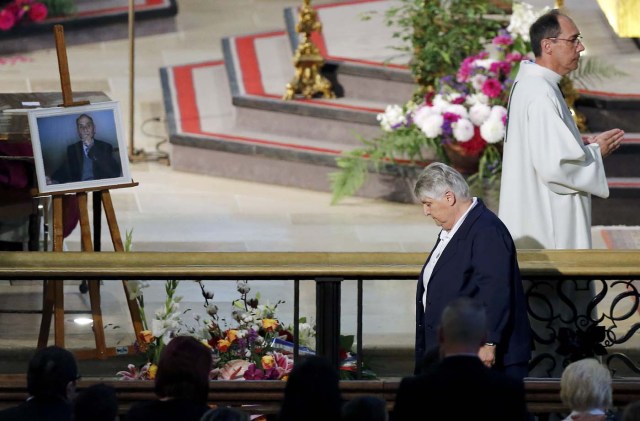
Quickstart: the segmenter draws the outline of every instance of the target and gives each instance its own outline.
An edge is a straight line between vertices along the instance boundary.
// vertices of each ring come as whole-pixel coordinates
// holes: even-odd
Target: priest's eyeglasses
[[[553,40],[557,40],[570,42],[575,46],[579,45],[577,44],[582,44],[583,39],[584,38],[580,35],[577,36],[569,39],[563,38],[554,37],[550,37],[547,39]]]

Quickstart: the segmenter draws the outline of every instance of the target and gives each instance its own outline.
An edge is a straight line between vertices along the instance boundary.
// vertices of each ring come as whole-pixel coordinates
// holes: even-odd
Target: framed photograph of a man
[[[83,106],[69,107],[59,107],[30,110],[28,115],[39,193],[61,192],[112,186],[131,183],[126,145],[123,135],[122,122],[118,101],[111,101]]]

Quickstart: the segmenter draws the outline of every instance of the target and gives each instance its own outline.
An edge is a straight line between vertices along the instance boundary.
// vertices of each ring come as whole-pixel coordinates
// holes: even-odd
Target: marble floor
[[[434,243],[439,230],[430,219],[423,216],[421,206],[350,197],[337,205],[331,205],[328,193],[217,178],[175,171],[170,166],[171,147],[166,142],[159,72],[161,66],[218,59],[222,57],[220,38],[227,35],[253,33],[281,28],[283,8],[301,4],[296,0],[180,0],[175,31],[136,39],[135,147],[147,151],[150,159],[131,163],[131,175],[139,186],[111,191],[121,233],[132,231],[132,247],[138,251],[243,251],[422,252],[427,253]],[[365,293],[365,346],[409,348],[413,345],[413,308],[414,282],[392,283],[381,281]],[[104,90],[111,98],[122,102],[124,116],[128,111],[128,40],[120,39],[73,46],[68,49],[73,90]],[[39,282],[23,281],[18,282],[0,281],[0,350],[30,350],[35,348],[40,320],[41,286]],[[3,65],[0,92],[59,91],[55,50],[45,49],[24,53],[26,60]],[[103,286],[103,309],[109,346],[130,344],[134,339],[119,281],[104,281]],[[67,346],[73,348],[92,347],[91,327],[73,324],[74,313],[89,310],[88,296],[79,291],[77,282],[67,282],[65,289],[66,306],[70,313],[66,324]],[[291,321],[291,287],[283,281],[252,284],[253,292],[260,292],[263,302],[289,301],[281,306],[283,320]],[[179,287],[183,308],[202,309],[203,300],[196,282],[184,281]],[[206,283],[214,292],[223,312],[238,295],[233,282]],[[162,282],[152,282],[145,294],[147,314],[150,318],[165,299]],[[315,312],[314,285],[302,285],[302,313],[311,317]],[[355,306],[346,305],[343,315],[343,332],[355,334]],[[66,250],[79,250],[79,228],[64,241]],[[607,248],[600,232],[604,227],[593,227],[594,248]],[[354,285],[344,284],[343,303],[354,298]],[[169,155],[169,162],[153,160],[158,150]],[[103,235],[102,251],[112,250],[109,238]],[[579,1],[565,1],[566,7],[578,9]],[[314,0],[314,4],[332,3],[336,0]]]

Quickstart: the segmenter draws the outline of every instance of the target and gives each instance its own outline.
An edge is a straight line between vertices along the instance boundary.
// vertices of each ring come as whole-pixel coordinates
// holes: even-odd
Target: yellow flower
[[[273,356],[269,355],[263,355],[261,359],[262,367],[265,369],[273,368],[275,364],[274,365],[274,360]]]
[[[262,326],[265,330],[270,331],[274,331],[275,329],[278,325],[278,321],[274,319],[262,319]]]
[[[148,371],[149,379],[151,380],[155,379],[157,372],[158,369],[157,365],[153,364],[152,363],[149,367]]]
[[[225,339],[220,339],[215,347],[221,352],[226,352],[231,344],[231,342]]]
[[[231,329],[227,331],[226,338],[229,342],[230,343],[234,342],[237,339],[238,335],[238,331],[236,330]]]
[[[212,348],[208,341],[204,339],[200,340],[201,343],[210,349],[212,349]]]

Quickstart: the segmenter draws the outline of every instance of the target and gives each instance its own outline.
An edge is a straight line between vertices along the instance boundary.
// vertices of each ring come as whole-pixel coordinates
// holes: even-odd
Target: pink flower
[[[513,44],[513,39],[508,35],[502,34],[497,36],[492,40],[492,44],[498,46],[508,46]]]
[[[47,7],[42,3],[34,2],[29,9],[28,12],[29,19],[34,22],[38,22],[46,19],[48,12]]]
[[[502,91],[502,87],[501,83],[497,80],[492,78],[489,78],[483,83],[482,88],[482,92],[486,95],[491,98],[495,98],[499,97]]]
[[[13,14],[9,11],[7,9],[3,9],[0,13],[0,30],[5,31],[9,30],[10,29],[14,26],[15,22],[15,18]]]
[[[245,371],[243,376],[245,380],[263,380],[264,378],[264,373],[262,369],[257,368],[256,364],[252,363]]]

